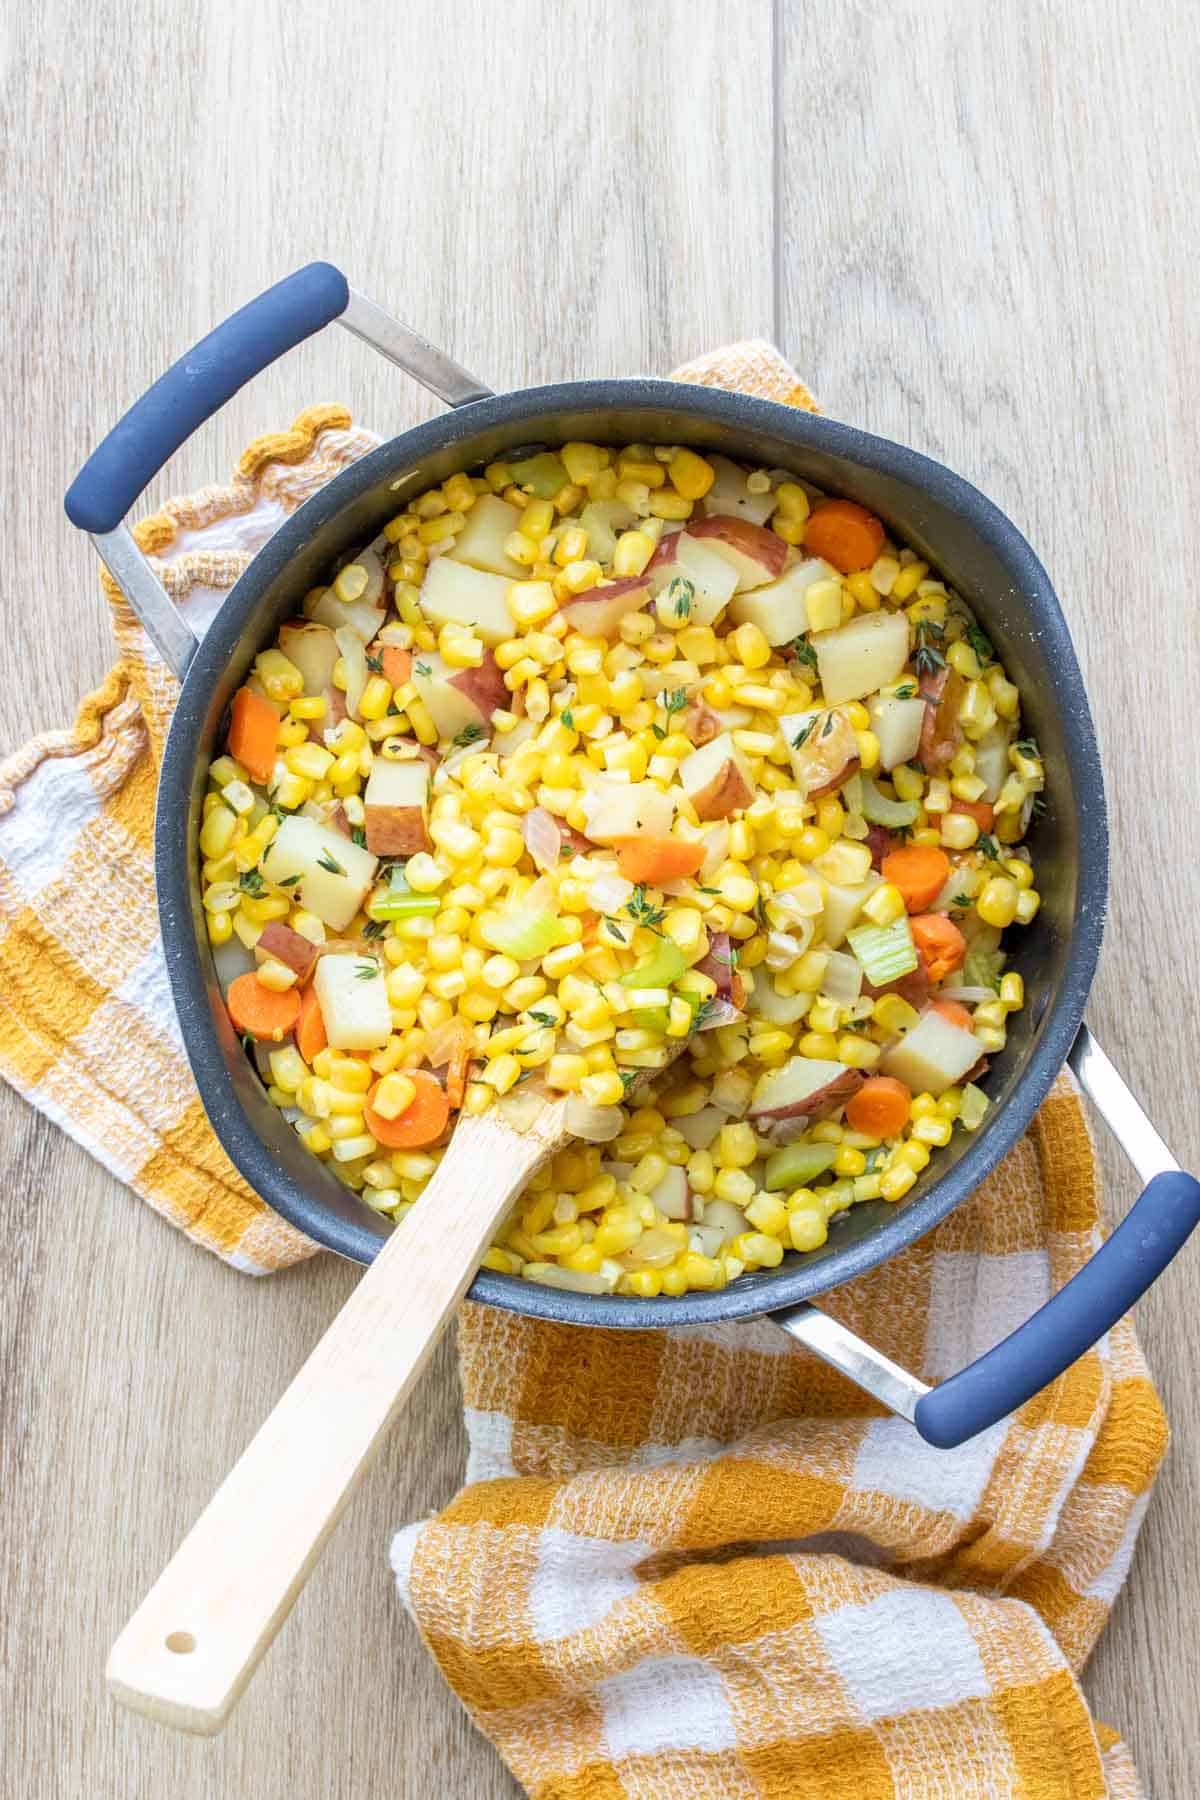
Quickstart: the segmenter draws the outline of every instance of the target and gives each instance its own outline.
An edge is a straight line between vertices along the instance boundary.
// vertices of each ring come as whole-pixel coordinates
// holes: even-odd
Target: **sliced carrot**
[[[991,833],[994,825],[994,810],[992,805],[984,801],[968,802],[957,798],[952,800],[950,811],[966,815],[975,820],[981,834]]]
[[[416,1087],[415,1097],[408,1107],[394,1119],[386,1119],[373,1110],[371,1102],[379,1083],[371,1088],[364,1109],[364,1116],[367,1128],[380,1144],[390,1148],[417,1148],[434,1143],[440,1138],[449,1120],[450,1104],[447,1093],[429,1070],[405,1070]]]
[[[309,986],[303,993],[295,1030],[296,1044],[301,1057],[311,1066],[315,1058],[327,1045],[327,1037],[322,1014],[315,989]]]
[[[260,783],[268,782],[274,765],[280,722],[279,716],[269,700],[244,686],[234,696],[227,742],[229,752]]]
[[[451,1109],[456,1110],[462,1106],[464,1098],[471,1057],[470,1047],[464,1045],[456,1054],[447,1068],[446,1085],[446,1096]]]
[[[853,1130],[882,1140],[900,1135],[908,1124],[911,1095],[909,1088],[895,1077],[874,1076],[865,1080],[859,1090],[845,1103],[845,1119]]]
[[[884,529],[879,519],[851,500],[835,499],[819,503],[812,511],[806,525],[804,541],[806,552],[824,558],[843,573],[851,573],[868,568],[878,557],[885,541]]]
[[[949,1022],[959,1028],[968,1031],[973,1030],[973,1019],[967,1008],[959,1002],[942,999],[932,1001],[932,1009]]]
[[[910,913],[919,913],[928,908],[943,888],[951,872],[950,858],[940,848],[928,845],[907,845],[890,852],[882,860],[881,869],[884,879],[899,890]]]
[[[413,660],[411,652],[398,646],[384,645],[381,649],[382,672],[386,680],[395,688],[403,686],[410,680]]]
[[[966,953],[966,941],[961,931],[948,917],[940,914],[927,913],[910,919],[913,939],[927,976],[931,982],[938,982],[962,966]]]
[[[300,995],[294,987],[279,993],[264,987],[254,972],[246,972],[230,984],[226,1003],[231,1020],[238,1031],[251,1034],[258,1041],[280,1041],[291,1032],[299,1016],[301,1005]]]
[[[620,875],[633,882],[660,885],[664,882],[686,878],[698,872],[705,859],[706,850],[703,844],[691,844],[678,837],[633,836],[615,840]]]

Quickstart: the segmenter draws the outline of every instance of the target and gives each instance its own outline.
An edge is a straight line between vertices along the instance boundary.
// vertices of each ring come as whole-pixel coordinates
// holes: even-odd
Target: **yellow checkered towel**
[[[1090,1718],[1076,1679],[1123,1579],[1166,1440],[1166,1426],[1128,1320],[1020,1413],[955,1452],[938,1452],[766,1322],[631,1333],[574,1330],[464,1306],[459,1341],[470,1453],[466,1488],[439,1517],[399,1532],[392,1553],[401,1593],[442,1671],[532,1795],[567,1800],[636,1796],[1038,1797],[1135,1796],[1138,1780],[1120,1739]],[[232,1169],[207,1125],[183,1055],[157,936],[151,856],[155,770],[177,688],[109,583],[120,661],[68,731],[47,734],[0,766],[0,1073],[190,1237],[245,1271],[262,1273],[313,1253],[314,1245],[271,1213]],[[999,1339],[1077,1271],[1100,1233],[1096,1161],[1075,1088],[1064,1075],[1029,1134],[973,1199],[913,1249],[821,1303],[925,1380],[944,1378]],[[289,432],[255,441],[229,484],[171,503],[136,531],[182,611],[199,630],[280,520],[377,440],[333,405],[305,411]],[[677,378],[741,389],[811,408],[809,392],[769,344],[739,345],[677,371]]]

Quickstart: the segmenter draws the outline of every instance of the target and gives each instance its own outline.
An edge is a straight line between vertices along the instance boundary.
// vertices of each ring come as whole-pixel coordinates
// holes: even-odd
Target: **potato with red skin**
[[[651,589],[644,575],[615,580],[590,589],[566,602],[560,609],[561,615],[571,627],[587,636],[615,639],[621,619],[647,605],[651,598]]]
[[[712,741],[722,731],[722,721],[714,711],[700,702],[691,702],[682,715],[682,728],[684,734],[694,746],[698,748]]]
[[[367,847],[375,856],[408,856],[430,848],[427,826],[427,808],[430,772],[423,760],[387,761],[376,759],[363,796]]]
[[[317,958],[318,946],[308,938],[278,920],[271,920],[265,924],[255,946],[256,955],[272,959],[293,970],[302,984],[307,979]]]
[[[788,750],[796,780],[808,801],[839,790],[861,767],[857,734],[847,713],[840,707],[828,711],[816,710],[781,717],[779,726]]]
[[[943,667],[919,677],[919,691],[926,704],[926,716],[923,724],[917,759],[927,774],[935,773],[952,761],[963,741],[963,733],[958,721],[958,713],[965,695],[965,682],[956,671]]]
[[[304,681],[305,693],[311,696],[323,695],[332,684],[333,669],[340,655],[331,627],[301,618],[285,622],[279,630],[279,648],[300,672]]]
[[[736,811],[744,809],[752,803],[755,791],[751,771],[728,733],[723,733],[685,758],[679,766],[679,778],[701,821],[725,819]]]
[[[510,709],[512,698],[505,686],[503,674],[492,651],[487,650],[480,665],[456,670],[448,679],[450,685],[464,695],[476,706],[484,723],[489,722],[494,711]]]
[[[739,590],[744,591],[777,579],[783,573],[789,549],[784,540],[764,526],[757,525],[746,519],[724,514],[718,514],[689,520],[686,529],[691,537],[711,543],[737,571]]]
[[[864,1079],[863,1073],[838,1062],[807,1058],[798,1054],[778,1069],[770,1070],[758,1080],[751,1102],[749,1116],[756,1132],[780,1146],[793,1141],[811,1124],[827,1117],[841,1108],[860,1088]]]

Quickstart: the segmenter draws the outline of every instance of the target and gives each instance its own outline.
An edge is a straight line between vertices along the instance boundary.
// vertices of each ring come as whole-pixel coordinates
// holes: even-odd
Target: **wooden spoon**
[[[572,1139],[565,1122],[566,1101],[547,1099],[517,1126],[496,1110],[461,1121],[431,1182],[384,1247],[120,1635],[108,1659],[107,1683],[119,1702],[175,1728],[206,1735],[219,1731],[289,1611],[361,1476],[403,1404],[513,1199],[546,1160]]]

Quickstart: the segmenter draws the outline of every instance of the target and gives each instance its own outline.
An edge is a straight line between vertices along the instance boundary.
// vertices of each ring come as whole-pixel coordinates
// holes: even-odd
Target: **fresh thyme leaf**
[[[256,1041],[253,1034],[249,1030],[240,1034],[240,1040],[244,1049],[247,1054],[252,1054],[254,1050]]]
[[[287,889],[291,888],[298,884],[302,878],[301,874],[297,873],[281,880],[277,884],[279,887]]]
[[[331,854],[328,850],[323,850],[318,860],[318,866],[330,873],[345,877],[346,871]]]
[[[460,730],[451,741],[451,749],[465,747],[485,736],[482,726],[477,723],[469,723]]]
[[[355,969],[355,977],[359,980],[375,979],[379,973],[379,964],[372,959],[358,962]]]
[[[626,1092],[640,1079],[644,1071],[633,1069],[618,1069],[617,1072]]]
[[[713,959],[731,968],[736,968],[738,963],[738,948],[731,944],[728,954],[717,952],[712,953]]]
[[[717,895],[720,891],[718,888],[710,886],[699,886],[697,891],[706,895]]]
[[[765,899],[760,891],[756,900],[754,910],[756,919],[765,931],[770,929],[765,907]]]
[[[356,846],[366,848],[366,833],[364,828],[359,826],[353,826],[351,829],[351,840]]]
[[[826,716],[825,721],[820,734],[822,739],[826,738],[834,730],[836,721],[832,710]]]
[[[1044,795],[1040,793],[1035,793],[1032,798],[1031,809],[1031,818],[1041,817],[1046,812],[1046,803]]]
[[[986,663],[994,659],[994,651],[990,640],[977,624],[972,623],[967,629],[965,635],[966,641],[980,662]]]
[[[272,801],[269,806],[269,813],[281,823],[285,817],[289,816],[288,811],[276,802]]]
[[[421,661],[417,661],[413,666],[416,673],[426,678],[432,674],[431,665]]]
[[[240,890],[252,896],[260,895],[264,886],[263,876],[258,868],[254,867],[239,874],[238,886]]]
[[[917,691],[916,685],[911,682],[904,682],[894,690],[894,698],[905,700],[915,698]]]
[[[575,730],[572,710],[566,707],[560,715],[561,721],[567,730]]]
[[[679,576],[672,579],[668,586],[666,598],[673,611],[674,617],[682,620],[690,616],[695,590],[693,582],[685,577]]]
[[[369,940],[381,938],[384,934],[386,927],[386,922],[379,920],[367,920],[363,927],[362,936]]]
[[[682,687],[662,696],[661,700],[669,720],[673,714],[687,707],[688,701],[686,688]]]
[[[1016,741],[1012,747],[1019,753],[1028,758],[1041,760],[1041,753],[1036,739],[1031,737]]]
[[[373,654],[368,652],[366,656],[366,665],[369,671],[376,673],[382,672],[383,668],[383,663],[382,654]]]
[[[845,1028],[848,1031],[860,1034],[864,1034],[868,1032],[870,1027],[870,1021],[864,1019],[847,1021]]]
[[[817,658],[815,650],[806,637],[798,636],[789,646],[791,654],[802,664],[810,667],[815,671],[817,667]]]
[[[881,1146],[873,1149],[866,1153],[866,1166],[865,1173],[873,1173],[884,1159],[885,1152]]]
[[[977,845],[987,859],[998,862],[1001,860],[999,847],[994,837],[984,834],[978,838]]]
[[[817,716],[813,716],[800,730],[795,736],[792,741],[794,748],[798,749],[802,748],[814,731],[817,723]]]
[[[999,971],[994,971],[989,977],[989,985],[998,993],[1001,987],[1001,976]]]
[[[621,926],[614,920],[606,915],[603,921],[609,932],[617,941],[623,945],[627,944],[628,940]]]
[[[656,907],[647,899],[646,883],[638,883],[625,909],[637,924],[651,928],[659,924],[665,916],[665,908]]]
[[[919,675],[931,675],[946,665],[946,660],[939,647],[944,639],[944,628],[931,619],[920,619],[916,626],[916,648],[913,661]]]
[[[550,1027],[556,1027],[559,1022],[555,1016],[543,1011],[530,1011],[527,1015],[529,1019],[543,1026]]]
[[[952,909],[963,910],[968,910],[972,903],[971,897],[964,893],[959,893],[952,898],[951,905]]]
[[[654,735],[658,740],[664,740],[668,735],[667,730],[655,723],[650,727]]]

